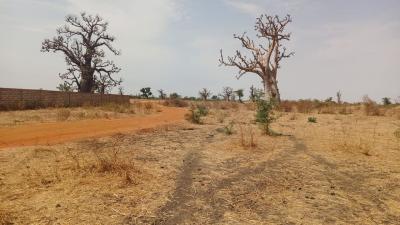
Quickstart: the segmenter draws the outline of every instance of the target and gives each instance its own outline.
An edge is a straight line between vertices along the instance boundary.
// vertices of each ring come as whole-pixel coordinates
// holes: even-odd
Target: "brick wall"
[[[68,107],[72,106],[93,105],[98,105],[106,103],[129,103],[130,96],[125,95],[103,94],[88,93],[66,92],[55,91],[41,90],[21,89],[7,88],[0,88],[0,110],[25,109],[30,109],[44,107]]]

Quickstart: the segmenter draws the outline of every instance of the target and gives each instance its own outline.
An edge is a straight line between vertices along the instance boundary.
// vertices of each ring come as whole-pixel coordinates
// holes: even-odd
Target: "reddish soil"
[[[101,119],[77,121],[73,121],[46,123],[23,125],[10,128],[0,128],[0,148],[37,145],[55,144],[67,141],[95,137],[106,136],[114,133],[123,132],[138,131],[144,129],[152,128],[184,120],[186,109],[182,108],[163,107],[161,113],[158,113],[144,116],[118,119]]]

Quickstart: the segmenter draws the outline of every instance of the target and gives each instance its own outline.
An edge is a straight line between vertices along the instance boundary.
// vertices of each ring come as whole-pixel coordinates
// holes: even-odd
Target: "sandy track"
[[[163,107],[162,112],[145,116],[117,119],[103,119],[76,121],[59,122],[24,125],[11,128],[0,128],[0,148],[37,145],[55,144],[67,141],[93,137],[99,137],[121,132],[136,131],[151,128],[176,122],[183,120],[186,109],[182,108]]]

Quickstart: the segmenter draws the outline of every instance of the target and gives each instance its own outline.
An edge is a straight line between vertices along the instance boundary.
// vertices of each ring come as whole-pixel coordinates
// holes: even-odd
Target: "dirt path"
[[[50,123],[44,123],[18,126],[10,128],[0,128],[0,149],[5,148],[21,146],[39,145],[54,144],[72,140],[104,136],[119,132],[123,132],[134,131],[151,128],[176,122],[183,120],[187,109],[181,108],[163,107],[162,112],[145,116],[117,119],[101,119],[77,121],[58,122]]]

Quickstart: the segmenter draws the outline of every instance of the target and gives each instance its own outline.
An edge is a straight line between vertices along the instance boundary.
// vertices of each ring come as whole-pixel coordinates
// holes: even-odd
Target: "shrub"
[[[225,112],[223,111],[217,111],[216,118],[217,116],[217,120],[219,123],[223,123],[225,120],[225,118],[229,115]]]
[[[375,102],[366,95],[366,96],[363,97],[363,99],[364,111],[367,116],[381,116],[382,114],[379,109],[379,107],[376,102]]]
[[[70,110],[66,109],[59,109],[57,112],[56,117],[57,115],[57,120],[60,121],[65,121],[69,118],[71,114]]]
[[[198,105],[196,106],[198,111],[201,116],[207,116],[209,111],[207,107],[204,105]]]
[[[256,122],[259,124],[265,135],[273,135],[274,133],[270,128],[271,123],[276,119],[273,115],[273,111],[272,111],[274,106],[273,102],[260,99],[257,102]]]
[[[317,123],[317,118],[315,117],[308,117],[308,122],[311,123]]]
[[[172,99],[168,99],[163,102],[163,105],[173,107],[187,107],[189,105],[188,102],[185,101],[178,98],[170,98]]]
[[[293,110],[293,102],[285,100],[283,102],[282,100],[279,106],[279,109],[284,112],[292,112]]]
[[[192,106],[187,114],[185,114],[185,119],[189,121],[190,122],[197,124],[200,124],[201,122],[201,115],[199,111],[193,107]]]
[[[145,113],[150,113],[154,107],[153,103],[149,102],[145,102],[144,105]]]
[[[208,115],[208,108],[204,105],[193,105],[195,106],[191,106],[189,113],[186,114],[185,117],[187,120],[191,122],[196,124],[200,124],[201,122],[201,117]]]
[[[232,135],[233,133],[234,122],[232,120],[228,125],[224,126],[223,130],[226,135]]]

